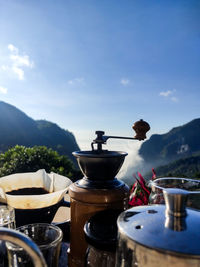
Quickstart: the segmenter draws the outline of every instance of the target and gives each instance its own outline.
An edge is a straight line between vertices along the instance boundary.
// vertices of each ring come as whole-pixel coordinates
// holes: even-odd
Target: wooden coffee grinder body
[[[84,233],[83,229],[86,222],[95,214],[100,211],[108,209],[121,209],[122,211],[126,209],[128,204],[129,188],[127,185],[122,182],[117,187],[113,185],[113,188],[97,188],[99,189],[91,188],[86,188],[79,186],[78,182],[71,185],[69,189],[69,193],[71,202],[71,218],[70,241],[70,250],[68,254],[68,262],[70,267],[80,267],[84,266],[85,262],[86,249],[88,245],[85,239]]]

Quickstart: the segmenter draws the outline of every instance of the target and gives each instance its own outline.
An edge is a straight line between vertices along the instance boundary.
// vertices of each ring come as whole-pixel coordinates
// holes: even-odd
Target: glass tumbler
[[[190,193],[189,194],[186,206],[195,209],[200,210],[200,180],[198,180],[186,178],[167,177],[165,178],[159,178],[154,180],[150,182],[151,189],[151,193],[149,199],[149,204],[165,204],[163,193],[163,189],[170,188],[178,188],[186,190]]]
[[[15,213],[14,208],[11,207],[7,205],[0,205],[0,227],[4,227],[8,228],[15,229]],[[5,242],[0,240],[0,267],[4,267],[7,266],[8,262],[7,261],[7,252]]]
[[[42,223],[34,223],[36,224],[31,224],[19,227],[19,228],[15,229],[25,234],[33,240],[38,246],[42,253],[44,257],[48,267],[57,267],[59,262],[60,251],[63,234],[60,228],[56,226],[50,224]],[[29,255],[21,248],[11,243],[7,243],[8,255],[8,261],[10,267],[33,267],[33,264]]]
[[[11,207],[7,205],[0,205],[0,227],[4,227],[8,228],[15,229],[15,212],[14,208]]]

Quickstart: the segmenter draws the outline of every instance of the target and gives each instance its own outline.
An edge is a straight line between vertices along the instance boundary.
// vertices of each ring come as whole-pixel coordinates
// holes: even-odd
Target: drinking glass
[[[0,205],[0,227],[4,227],[8,228],[15,229],[15,212],[14,208],[11,207],[7,205]],[[5,242],[0,240],[0,267],[4,267],[7,266],[7,252],[5,244]]]
[[[192,208],[199,210],[200,210],[200,180],[186,178],[168,177],[166,178],[159,178],[154,180],[150,182],[151,189],[151,193],[149,199],[149,204],[165,204],[163,193],[163,189],[168,188],[178,188],[186,190],[190,193],[189,194],[186,206]]]
[[[0,227],[4,227],[8,228],[15,229],[15,212],[14,208],[11,207],[7,205],[0,205]]]
[[[25,234],[31,238],[38,246],[42,253],[46,261],[48,267],[56,267],[58,266],[60,251],[61,243],[63,235],[61,229],[58,227],[50,224],[42,223],[37,223],[35,224],[31,224],[19,227],[19,228],[15,229]],[[20,247],[10,243],[7,243],[8,255],[8,261],[10,267],[32,267],[33,264],[29,255]]]

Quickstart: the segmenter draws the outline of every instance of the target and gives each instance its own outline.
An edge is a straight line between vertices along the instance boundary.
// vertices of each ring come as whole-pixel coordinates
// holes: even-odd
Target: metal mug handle
[[[65,207],[69,207],[70,209],[70,202],[69,202],[65,200],[62,201],[64,202],[62,202],[60,207],[63,207],[61,206]]]

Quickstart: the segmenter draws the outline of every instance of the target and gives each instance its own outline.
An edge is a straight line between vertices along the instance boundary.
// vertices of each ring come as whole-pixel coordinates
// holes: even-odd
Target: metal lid
[[[118,219],[118,229],[120,233],[129,239],[140,244],[150,248],[173,253],[179,253],[189,255],[200,256],[200,227],[199,229],[200,221],[200,211],[185,208],[188,192],[180,189],[165,189],[164,194],[166,206],[164,205],[158,205],[140,206],[129,209],[121,214]]]

